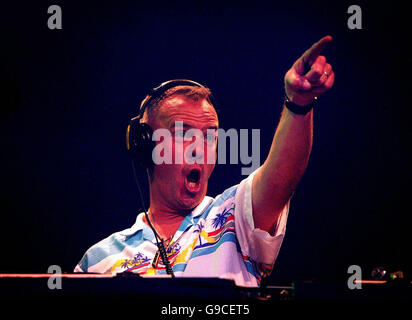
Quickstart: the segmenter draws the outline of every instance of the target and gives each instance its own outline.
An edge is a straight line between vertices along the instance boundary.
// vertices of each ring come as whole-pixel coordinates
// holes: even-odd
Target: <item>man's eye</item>
[[[185,134],[184,131],[179,131],[175,132],[175,137],[180,138],[178,139],[183,139]]]
[[[209,143],[211,143],[215,142],[215,137],[216,139],[215,135],[207,135],[206,137],[206,141]]]

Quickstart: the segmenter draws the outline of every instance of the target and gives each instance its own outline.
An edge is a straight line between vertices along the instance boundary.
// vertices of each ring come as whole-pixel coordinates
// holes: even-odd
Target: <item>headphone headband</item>
[[[138,119],[141,119],[150,102],[159,97],[168,90],[174,87],[179,86],[188,86],[205,87],[205,86],[197,82],[191,80],[183,79],[174,79],[162,83],[157,87],[151,89],[149,95],[148,93],[148,97],[142,101],[139,112]]]

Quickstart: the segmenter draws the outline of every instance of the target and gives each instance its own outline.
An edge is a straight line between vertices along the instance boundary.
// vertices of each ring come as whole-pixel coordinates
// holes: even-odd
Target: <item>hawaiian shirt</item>
[[[171,241],[166,250],[171,266],[176,277],[215,277],[234,280],[237,286],[258,287],[263,276],[271,272],[284,237],[289,207],[289,202],[285,205],[278,220],[276,228],[272,236],[267,232],[254,227],[252,204],[252,181],[254,172],[238,185],[229,188],[214,198],[206,196],[200,204],[185,217]],[[134,272],[142,276],[157,275],[166,275],[166,270],[160,258],[155,266],[153,261],[158,250],[153,232],[142,220],[144,213],[140,213],[137,217],[135,224],[127,229],[113,234],[89,248],[75,268],[74,272],[108,273]]]

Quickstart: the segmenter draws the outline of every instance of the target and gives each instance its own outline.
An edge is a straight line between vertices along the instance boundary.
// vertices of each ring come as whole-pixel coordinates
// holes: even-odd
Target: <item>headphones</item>
[[[187,86],[206,87],[201,84],[192,80],[182,79],[175,79],[164,82],[157,87],[153,88],[142,102],[140,107],[138,116],[131,119],[126,132],[126,145],[127,149],[136,163],[144,168],[151,168],[153,165],[152,152],[156,144],[152,141],[153,129],[146,123],[141,123],[140,121],[149,105],[153,100],[158,98],[169,89],[178,86]]]

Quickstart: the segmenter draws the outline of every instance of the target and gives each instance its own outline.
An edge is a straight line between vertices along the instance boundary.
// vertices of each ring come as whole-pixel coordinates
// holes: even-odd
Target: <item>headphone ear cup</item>
[[[139,122],[139,119],[132,119],[127,129],[126,138],[126,142],[127,148],[132,157],[137,163],[139,165],[145,168],[150,168],[153,166],[152,153],[156,143],[152,140],[153,130],[148,124]]]

